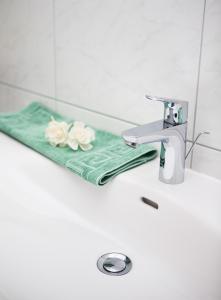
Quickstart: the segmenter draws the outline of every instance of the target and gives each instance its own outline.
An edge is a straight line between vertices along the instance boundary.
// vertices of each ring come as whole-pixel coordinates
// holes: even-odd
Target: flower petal
[[[85,127],[87,128],[85,129],[88,133],[90,137],[90,141],[94,141],[95,139],[95,131],[91,128],[89,127]]]
[[[80,148],[84,151],[87,151],[92,149],[94,147],[90,144],[79,144]]]
[[[62,148],[65,147],[66,147],[67,143],[66,145],[66,142],[62,143],[61,142],[58,146]]]
[[[84,128],[85,126],[85,124],[83,122],[79,121],[75,121],[74,123],[74,127],[77,128]]]
[[[73,123],[69,123],[71,124],[68,124],[67,130],[69,131],[72,127],[73,125]]]
[[[78,144],[76,140],[72,139],[73,140],[68,140],[68,142],[67,143],[70,148],[74,150],[78,150]]]

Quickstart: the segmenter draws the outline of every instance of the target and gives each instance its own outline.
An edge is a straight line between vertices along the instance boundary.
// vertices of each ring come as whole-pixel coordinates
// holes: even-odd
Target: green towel
[[[58,121],[71,121],[68,119],[63,117],[57,113],[52,111],[48,108],[37,102],[33,102],[28,106],[18,113],[2,114],[0,116],[0,131],[5,133],[61,165],[66,167],[86,180],[96,185],[103,185],[119,174],[153,159],[157,156],[157,151],[150,145],[142,145],[135,149],[124,144],[122,138],[111,133],[101,130],[96,130],[96,139],[93,143],[93,148],[86,152],[80,150],[74,151],[68,147],[52,147],[45,138],[45,130],[52,116]]]

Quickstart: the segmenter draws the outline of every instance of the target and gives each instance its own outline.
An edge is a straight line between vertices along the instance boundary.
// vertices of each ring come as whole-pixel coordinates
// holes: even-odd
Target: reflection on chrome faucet
[[[161,142],[159,179],[164,183],[175,184],[182,183],[184,180],[185,165],[186,143],[187,126],[188,106],[188,102],[173,99],[154,97],[146,95],[145,98],[151,100],[160,101],[164,103],[164,119],[127,130],[122,133],[123,138],[126,144],[132,147],[142,144],[156,142]]]

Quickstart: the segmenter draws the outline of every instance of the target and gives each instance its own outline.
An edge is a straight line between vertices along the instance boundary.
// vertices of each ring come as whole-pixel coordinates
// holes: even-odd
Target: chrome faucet
[[[164,103],[164,119],[127,130],[122,133],[122,136],[126,144],[132,147],[136,147],[137,145],[156,142],[161,142],[160,161],[159,180],[165,183],[172,184],[178,184],[184,181],[185,164],[186,146],[187,123],[188,109],[188,102],[172,99],[155,97],[146,95],[145,98],[149,100],[160,101]]]

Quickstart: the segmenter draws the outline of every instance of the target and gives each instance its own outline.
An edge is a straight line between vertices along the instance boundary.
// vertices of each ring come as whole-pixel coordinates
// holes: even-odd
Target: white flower
[[[75,121],[74,124],[69,133],[68,138],[67,144],[70,145],[68,146],[74,150],[77,150],[79,146],[83,151],[85,151],[90,150],[93,146],[92,147],[91,142],[95,140],[95,134],[94,130],[88,127],[85,127],[85,125],[83,122]]]
[[[60,122],[56,121],[53,117],[51,117],[51,121],[49,122],[48,126],[45,131],[45,136],[46,138],[52,146],[56,147],[57,146],[63,147],[67,145],[68,136],[68,132],[70,128],[71,124],[68,125],[66,122]]]

